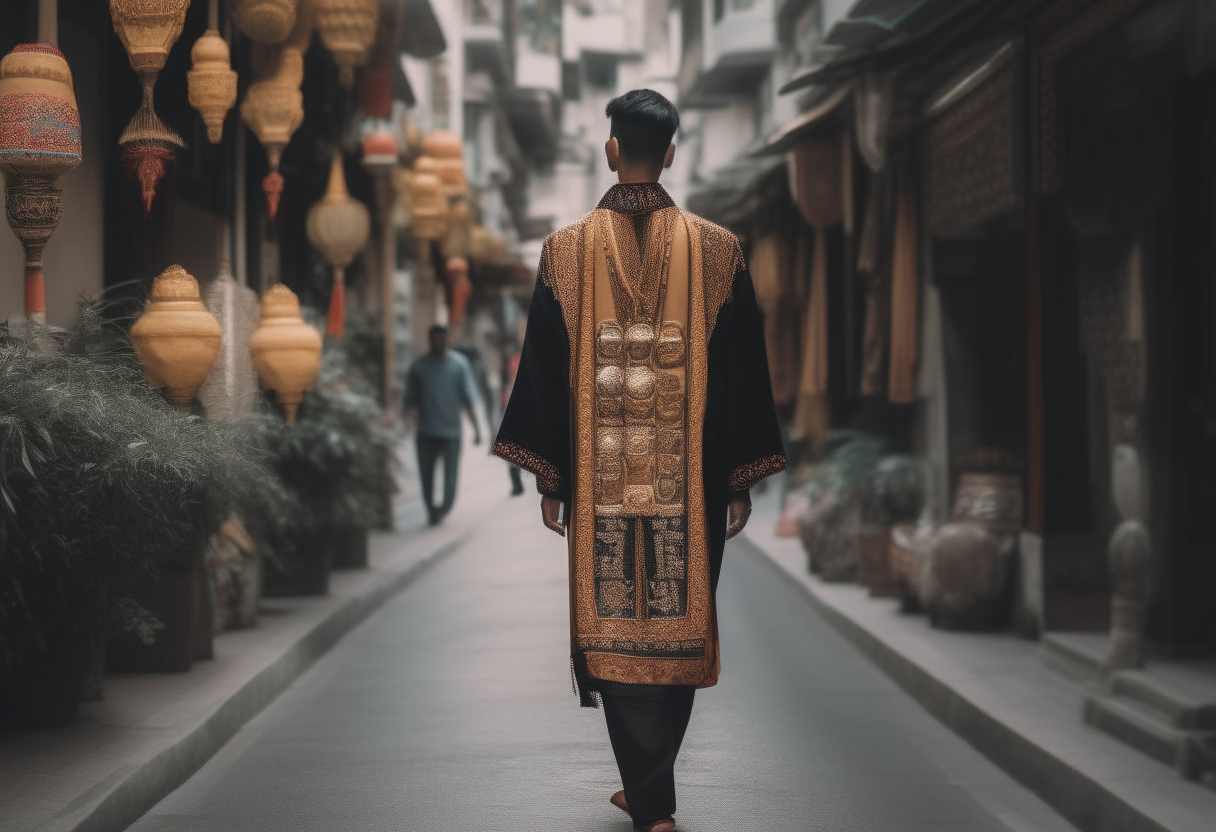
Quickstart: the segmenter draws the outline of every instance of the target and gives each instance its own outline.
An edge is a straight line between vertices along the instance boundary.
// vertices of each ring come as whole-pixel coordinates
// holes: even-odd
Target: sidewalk
[[[925,616],[901,615],[894,600],[873,599],[857,584],[827,583],[810,574],[800,540],[775,536],[780,489],[772,488],[756,498],[753,514],[742,539],[767,555],[772,564],[803,588],[813,604],[831,624],[937,718],[1012,775],[1085,832],[1210,832],[1216,828],[1216,791],[1181,778],[1177,772],[1082,722],[1085,689],[1042,661],[1039,644],[1008,634],[963,633],[932,629]]]
[[[397,532],[372,532],[368,570],[334,571],[328,596],[263,599],[256,628],[225,632],[215,637],[215,659],[196,662],[189,673],[106,675],[103,701],[82,704],[78,724],[62,729],[0,735],[0,832],[117,832],[127,827],[200,768],[252,717],[270,703],[335,643],[439,560],[457,549],[473,530],[477,517],[460,513],[460,502],[480,504],[479,492],[506,492],[509,484],[503,463],[487,457],[485,446],[467,445],[462,454],[460,494],[452,520],[438,527],[427,528],[411,481],[397,506]]]

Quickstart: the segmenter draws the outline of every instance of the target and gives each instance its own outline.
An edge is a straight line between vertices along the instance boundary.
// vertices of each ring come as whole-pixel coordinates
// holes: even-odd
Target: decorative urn
[[[46,44],[19,44],[0,61],[0,170],[5,174],[5,205],[8,222],[23,246],[25,257],[25,312],[28,319],[45,323],[44,247],[60,221],[63,195],[56,178],[81,163],[81,129],[70,69],[61,51]]]
[[[229,47],[216,30],[208,29],[195,43],[191,51],[193,66],[187,74],[188,98],[190,105],[199,112],[207,128],[208,139],[213,144],[219,143],[222,137],[225,118],[237,101],[237,73],[231,69]]]
[[[328,187],[325,196],[310,208],[306,220],[306,231],[310,242],[334,270],[334,281],[329,310],[327,335],[340,338],[344,330],[345,312],[344,270],[367,243],[370,233],[370,217],[368,209],[359,201],[350,196],[346,186],[341,153],[334,154],[331,166]]]
[[[437,130],[427,135],[424,141],[424,154],[436,161],[436,172],[444,186],[445,194],[451,197],[462,195],[468,191],[463,162],[463,145],[458,136],[448,130]]]
[[[240,109],[242,119],[257,136],[266,151],[271,171],[262,181],[267,200],[269,218],[272,222],[276,215],[284,184],[279,168],[282,152],[304,120],[303,96],[301,89],[304,74],[303,51],[293,46],[285,46],[280,49],[277,67],[271,76],[254,82],[250,85]]]
[[[255,41],[269,45],[279,44],[290,34],[296,22],[297,8],[297,0],[238,0],[233,16],[236,23],[243,33]]]
[[[339,68],[340,80],[344,88],[349,89],[353,86],[355,69],[363,65],[375,40],[379,9],[379,0],[316,0],[316,29],[324,46],[332,53]]]
[[[293,424],[304,392],[313,385],[319,373],[322,344],[321,334],[302,320],[298,296],[283,284],[276,284],[269,289],[263,299],[260,325],[250,340],[250,347],[258,374],[264,386],[274,391],[278,402],[284,409],[287,425]]]
[[[110,0],[109,5],[114,28],[125,48],[131,65],[139,77],[143,92],[141,104],[119,138],[119,145],[123,150],[124,165],[140,185],[145,214],[149,214],[159,184],[165,173],[165,165],[184,144],[183,140],[159,118],[154,109],[154,90],[157,77],[164,66],[170,51],[182,32],[190,0]]]
[[[154,387],[164,388],[166,399],[179,410],[188,411],[199,387],[210,373],[219,352],[222,333],[219,323],[203,304],[197,281],[179,265],[172,265],[155,279],[145,312],[130,329],[130,339],[140,360],[144,366],[147,380]]]

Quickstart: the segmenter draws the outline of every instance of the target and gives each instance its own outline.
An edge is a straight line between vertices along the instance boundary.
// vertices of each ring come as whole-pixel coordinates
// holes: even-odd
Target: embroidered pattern
[[[598,209],[606,209],[631,216],[650,213],[664,208],[675,207],[675,203],[662,185],[655,183],[632,183],[622,184],[618,183],[610,188],[604,195],[597,206]]]
[[[493,454],[534,474],[538,492],[546,495],[561,491],[562,481],[559,470],[547,459],[541,455],[508,441],[496,441],[492,449]]]
[[[730,488],[734,491],[746,491],[765,478],[785,470],[787,466],[786,458],[780,454],[772,454],[736,467],[729,475],[728,480]]]

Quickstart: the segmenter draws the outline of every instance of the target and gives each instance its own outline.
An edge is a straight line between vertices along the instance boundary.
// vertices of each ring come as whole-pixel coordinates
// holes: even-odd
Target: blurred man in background
[[[415,360],[408,371],[405,401],[407,419],[416,420],[416,440],[421,488],[430,526],[439,523],[450,512],[455,499],[462,435],[461,412],[465,413],[473,427],[475,444],[480,444],[481,434],[473,404],[473,379],[468,360],[457,352],[448,349],[446,326],[436,325],[429,330],[430,351]],[[443,472],[444,491],[442,504],[436,508],[433,498],[434,473],[437,462],[442,457],[444,463]]]

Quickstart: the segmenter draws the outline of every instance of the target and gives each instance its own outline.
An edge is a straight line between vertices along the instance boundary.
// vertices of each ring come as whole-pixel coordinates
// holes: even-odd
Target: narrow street
[[[131,828],[135,832],[406,830],[628,830],[628,822],[606,799],[619,786],[601,713],[579,709],[570,693],[564,545],[539,525],[533,493],[512,500],[502,465],[467,445],[461,495],[450,521],[471,529],[465,543],[347,638],[241,732],[196,775]],[[677,770],[680,829],[686,832],[740,832],[747,829],[928,832],[1000,830],[1047,832],[1074,828],[926,714],[820,619],[805,599],[748,544],[730,545],[719,597],[723,660],[721,685],[700,693]]]

